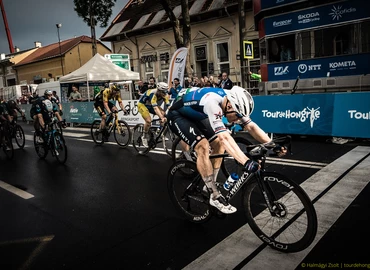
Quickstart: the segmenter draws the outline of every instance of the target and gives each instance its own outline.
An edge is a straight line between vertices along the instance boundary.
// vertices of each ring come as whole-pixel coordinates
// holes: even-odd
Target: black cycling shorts
[[[184,141],[193,148],[197,145],[198,142],[204,138],[208,139],[210,143],[217,137],[209,122],[209,119],[207,118],[201,121],[196,121],[189,119],[181,114],[178,110],[169,110],[168,115],[167,113],[168,124],[172,132],[173,132],[177,135]]]
[[[96,101],[94,104],[94,106],[100,116],[103,116],[101,115],[106,114],[104,105],[103,101]],[[114,106],[115,108],[115,105],[111,102],[109,100],[108,105],[108,106],[111,111]]]

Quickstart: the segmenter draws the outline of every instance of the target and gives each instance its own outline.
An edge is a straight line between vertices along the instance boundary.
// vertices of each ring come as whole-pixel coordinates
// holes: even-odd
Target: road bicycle
[[[122,148],[126,148],[131,140],[131,130],[129,126],[126,121],[118,119],[118,112],[122,111],[121,109],[117,112],[113,112],[107,115],[106,125],[106,129],[104,132],[101,128],[101,120],[96,120],[92,122],[91,129],[91,135],[93,140],[96,144],[101,145],[107,140],[113,131],[114,138],[117,144]]]
[[[9,127],[10,123],[4,126],[1,122],[0,124],[0,146],[8,159],[13,159],[14,155],[14,150],[12,142],[12,140]],[[4,131],[4,128],[7,128],[7,132]],[[6,133],[7,135],[4,134]]]
[[[297,184],[285,176],[275,172],[269,172],[265,170],[265,160],[277,142],[284,142],[285,138],[279,138],[268,144],[250,145],[246,153],[250,158],[261,162],[261,168],[257,173],[249,174],[243,170],[241,165],[235,161],[240,171],[235,171],[240,177],[229,191],[221,190],[226,200],[230,201],[241,190],[241,207],[246,217],[247,222],[254,233],[267,245],[282,252],[298,252],[308,247],[313,241],[317,232],[317,218],[315,209],[310,199],[304,190]],[[194,161],[182,159],[175,162],[170,168],[168,173],[167,184],[170,197],[176,208],[186,220],[196,223],[203,223],[207,221],[213,216],[226,216],[209,204],[210,195],[198,171]],[[221,187],[227,178],[219,174],[217,186]],[[224,157],[228,154],[213,155],[209,158]],[[185,175],[184,170],[188,171]]]
[[[49,151],[53,154],[51,155],[56,158],[59,163],[63,164],[67,161],[68,153],[68,149],[63,136],[59,131],[58,122],[57,118],[53,117],[51,122],[45,125],[45,131],[43,132],[39,131],[34,133],[34,144],[36,152],[40,159],[45,159]]]
[[[133,145],[135,149],[138,153],[142,155],[146,155],[150,151],[156,148],[158,144],[162,144],[163,148],[168,156],[172,156],[171,151],[172,153],[172,145],[175,139],[176,139],[176,135],[169,129],[167,121],[162,125],[159,119],[155,119],[151,121],[151,126],[148,132],[149,139],[148,140],[148,147],[143,146],[142,138],[144,135],[144,124],[138,124],[134,127],[133,132]]]
[[[15,119],[9,124],[9,130],[11,138],[15,140],[16,143],[20,149],[23,149],[25,145],[25,134],[23,128],[19,125]],[[24,118],[23,118],[24,120],[26,119]]]

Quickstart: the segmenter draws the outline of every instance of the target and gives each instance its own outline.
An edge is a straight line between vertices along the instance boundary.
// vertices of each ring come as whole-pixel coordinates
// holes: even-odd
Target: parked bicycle
[[[242,210],[246,216],[247,222],[254,233],[270,247],[283,252],[298,252],[308,247],[313,241],[317,232],[317,218],[315,209],[310,199],[304,190],[297,184],[285,176],[275,172],[269,172],[265,170],[265,162],[267,154],[275,147],[275,143],[288,142],[287,138],[279,138],[268,144],[250,145],[246,154],[254,160],[260,160],[262,169],[252,175],[242,170],[242,166],[235,161],[239,168],[235,173],[240,177],[228,191],[221,190],[225,198],[228,202],[241,190]],[[208,221],[213,215],[224,216],[221,212],[209,205],[210,194],[197,170],[196,163],[192,161],[182,159],[177,161],[170,167],[167,181],[170,198],[183,217],[194,223],[202,223]],[[218,186],[222,186],[226,178],[219,175]],[[227,154],[213,155],[209,158],[216,158],[228,156]],[[184,174],[184,170],[189,171]]]
[[[133,145],[135,149],[138,153],[142,155],[146,155],[150,151],[156,148],[158,144],[162,144],[163,148],[168,156],[172,156],[171,151],[172,153],[172,145],[175,140],[177,136],[169,129],[167,122],[162,125],[159,119],[155,119],[151,121],[151,126],[148,132],[149,138],[148,143],[148,147],[143,146],[142,137],[144,134],[144,124],[138,124],[134,127],[133,134]]]
[[[13,159],[14,155],[14,150],[12,142],[12,140],[9,127],[10,123],[7,124],[9,125],[5,125],[0,123],[0,146],[8,159]],[[5,130],[6,127],[8,129],[6,133]],[[8,135],[5,135],[6,134]]]
[[[110,135],[113,131],[115,141],[120,147],[124,148],[128,146],[131,139],[131,130],[128,124],[123,120],[118,120],[118,112],[122,111],[121,109],[117,112],[113,112],[107,115],[106,126],[106,134],[103,134],[101,127],[101,120],[96,120],[92,122],[91,129],[91,135],[93,140],[96,144],[101,145],[105,143],[105,138],[109,138]]]
[[[45,125],[45,131],[40,133],[36,132],[34,134],[34,144],[36,152],[40,159],[45,159],[49,151],[51,152],[53,156],[57,159],[59,163],[63,164],[67,161],[68,153],[68,149],[63,136],[59,131],[58,122],[57,118],[53,117],[52,121]]]

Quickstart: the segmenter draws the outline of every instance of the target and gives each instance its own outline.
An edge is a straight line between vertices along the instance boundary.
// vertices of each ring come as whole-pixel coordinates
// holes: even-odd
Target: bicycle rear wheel
[[[24,148],[25,144],[25,135],[23,129],[20,125],[16,124],[14,128],[14,135],[15,141],[19,148]]]
[[[120,125],[116,126],[115,126],[113,131],[115,140],[119,146],[123,148],[127,147],[129,143],[131,140],[131,131],[129,126],[125,121],[119,120],[118,123]]]
[[[145,147],[143,144],[142,138],[144,134],[144,125],[142,124],[138,124],[134,127],[132,136],[133,138],[133,145],[135,149],[140,155],[144,155],[148,153],[149,152],[151,148],[148,146],[148,147]],[[149,145],[149,138],[148,140],[148,145]]]
[[[263,172],[261,177],[268,188],[267,194],[263,194],[260,189],[258,181],[256,177],[250,180],[243,189],[242,202],[249,226],[260,239],[272,248],[287,253],[300,251],[308,247],[313,241],[316,235],[317,229],[317,219],[314,207],[310,199],[303,189],[297,184],[286,177],[277,173],[269,172]],[[266,203],[265,196],[272,198],[271,193],[277,201],[271,201],[273,209],[272,214],[268,209]]]
[[[103,136],[104,138],[103,133],[100,128],[100,126],[101,120],[96,120],[92,123],[91,128],[91,135],[93,140],[96,144],[100,145],[104,143]]]
[[[211,218],[211,214],[209,202],[209,195],[208,191],[203,191],[204,183],[199,173],[196,168],[196,163],[186,160],[179,160],[172,165],[169,170],[167,181],[168,192],[172,202],[183,217],[192,222],[197,223],[202,223],[207,221]],[[187,174],[183,172],[187,170]]]
[[[40,159],[45,159],[48,153],[48,149],[46,143],[45,144],[43,137],[42,139],[42,135],[37,135],[35,131],[34,136],[34,142],[35,150]]]
[[[59,163],[63,164],[67,161],[68,153],[67,144],[66,146],[65,141],[63,135],[58,132],[55,132],[53,136],[53,149],[55,156]]]

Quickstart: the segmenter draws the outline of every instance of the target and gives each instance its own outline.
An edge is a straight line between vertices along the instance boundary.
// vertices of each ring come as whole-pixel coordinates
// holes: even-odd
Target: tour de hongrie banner
[[[169,68],[169,76],[168,80],[169,88],[171,88],[174,79],[177,78],[180,80],[180,83],[183,87],[184,83],[184,76],[186,64],[186,59],[188,51],[189,50],[185,47],[180,47],[174,54],[171,60]]]

